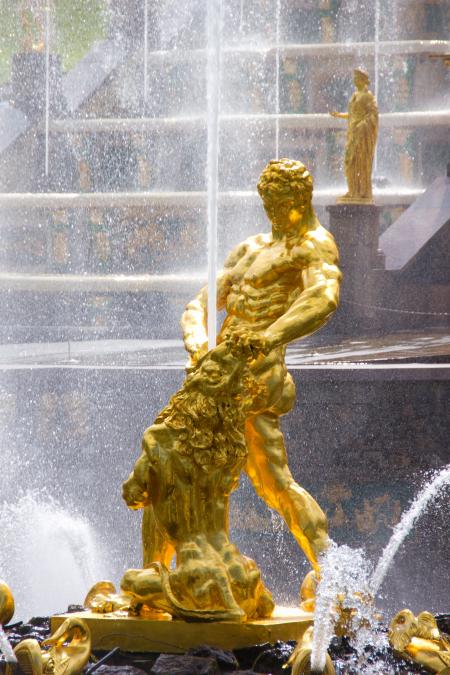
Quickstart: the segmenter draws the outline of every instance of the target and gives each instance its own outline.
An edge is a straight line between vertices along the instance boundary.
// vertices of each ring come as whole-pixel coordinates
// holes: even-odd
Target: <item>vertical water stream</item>
[[[374,96],[378,104],[379,80],[379,49],[380,9],[380,0],[375,0],[374,43]],[[376,175],[378,164],[378,152],[376,144],[375,151],[373,169],[373,174]]]
[[[275,129],[275,158],[279,158],[279,127],[280,105],[280,28],[281,6],[281,0],[276,0],[276,67],[275,98],[275,112],[276,116]]]
[[[207,324],[208,332],[208,344],[209,350],[216,345],[217,321],[216,287],[217,269],[217,237],[218,215],[218,175],[219,141],[220,84],[221,76],[221,44],[222,0],[209,0],[207,4],[207,141],[207,227],[208,253],[208,320]]]
[[[45,114],[45,151],[44,166],[45,176],[48,177],[49,171],[49,131],[50,97],[50,27],[50,7],[47,3],[45,10]]]

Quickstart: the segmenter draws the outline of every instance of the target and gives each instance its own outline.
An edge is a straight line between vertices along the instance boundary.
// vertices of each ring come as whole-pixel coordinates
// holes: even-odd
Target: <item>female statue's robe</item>
[[[360,199],[365,201],[372,199],[372,185],[371,178],[373,161],[377,137],[378,123],[378,110],[375,98],[371,92],[367,91],[356,91],[350,101],[348,111],[348,126],[347,141],[345,153],[345,172],[348,185],[348,191],[346,198]]]

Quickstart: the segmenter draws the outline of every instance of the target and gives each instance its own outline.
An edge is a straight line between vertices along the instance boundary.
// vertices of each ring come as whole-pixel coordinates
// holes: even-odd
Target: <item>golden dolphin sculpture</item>
[[[408,609],[403,609],[395,615],[390,624],[388,636],[390,644],[395,651],[404,659],[411,660],[423,666],[433,673],[443,673],[450,675],[450,643],[439,631],[435,618],[430,612],[424,611],[416,616]]]
[[[292,667],[292,675],[310,675],[311,671],[311,657],[313,637],[313,626],[310,626],[305,632],[302,638],[296,646],[284,668]],[[322,671],[323,675],[335,675],[335,670],[330,656],[327,653],[324,671]]]
[[[88,661],[91,651],[91,636],[89,628],[82,619],[75,617],[68,617],[51,636],[40,644],[34,639],[26,639],[20,642],[14,650],[17,660],[22,671],[28,675],[80,675]],[[14,666],[8,664],[5,671],[6,675],[14,675]],[[41,649],[42,646],[51,646],[48,651]]]

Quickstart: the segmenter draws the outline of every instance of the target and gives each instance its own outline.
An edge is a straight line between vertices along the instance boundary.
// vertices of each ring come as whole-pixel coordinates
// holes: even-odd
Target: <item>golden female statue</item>
[[[345,152],[345,172],[348,188],[347,193],[336,201],[341,202],[364,203],[373,203],[372,188],[372,168],[378,130],[378,110],[376,101],[374,96],[368,88],[369,84],[368,74],[362,69],[354,69],[354,76],[355,92],[350,100],[348,112],[344,113],[334,111],[330,113],[332,117],[348,119],[347,141]]]

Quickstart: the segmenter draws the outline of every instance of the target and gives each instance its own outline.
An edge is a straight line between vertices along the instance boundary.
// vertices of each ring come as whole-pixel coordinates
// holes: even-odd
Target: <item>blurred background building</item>
[[[185,302],[202,283],[206,264],[206,97],[205,16],[201,2],[189,3],[188,11],[175,11],[173,2],[84,0],[75,6],[62,0],[23,2],[2,4],[0,139],[0,301],[2,339],[17,342],[95,338],[179,338],[177,319]],[[362,65],[369,71],[381,113],[379,142],[374,176],[375,202],[380,208],[380,235],[438,176],[444,176],[450,155],[449,140],[450,101],[449,72],[442,62],[428,57],[449,50],[450,9],[444,0],[380,2],[350,0],[229,2],[224,3],[222,74],[221,78],[219,260],[240,240],[268,226],[254,188],[262,168],[275,154],[303,159],[315,177],[315,203],[322,224],[328,225],[327,207],[343,189],[345,124],[328,116],[330,109],[345,110],[352,91],[352,68]],[[447,273],[444,292],[433,286],[431,299],[415,295],[416,310],[448,311],[445,299],[449,281]],[[412,315],[399,318],[391,313],[368,325],[375,332],[418,325]],[[405,298],[393,298],[394,305],[415,310],[405,290]],[[428,271],[443,267],[441,261],[425,258]],[[429,274],[422,274],[418,284],[431,285]],[[427,324],[443,324],[430,314]]]

